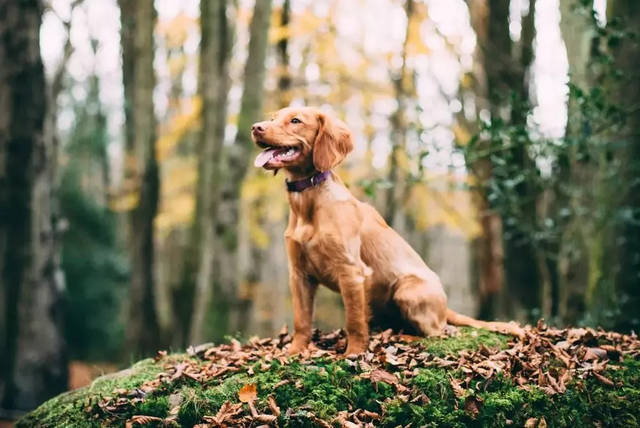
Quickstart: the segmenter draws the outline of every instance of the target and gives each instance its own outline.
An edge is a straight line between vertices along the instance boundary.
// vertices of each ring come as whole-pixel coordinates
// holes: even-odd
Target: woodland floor
[[[156,358],[141,361],[125,371],[99,378],[88,387],[61,395],[47,402],[18,422],[16,427],[183,426],[318,426],[322,427],[403,426],[516,426],[523,427],[568,426],[640,426],[640,341],[634,336],[582,328],[558,330],[540,323],[534,328],[528,328],[524,341],[482,330],[461,329],[451,337],[426,339],[383,331],[373,336],[367,353],[355,359],[341,357],[346,341],[343,331],[314,335],[315,350],[301,357],[288,358],[282,350],[291,339],[285,330],[277,338],[253,339],[244,345],[234,340],[222,345],[202,345],[182,354],[159,352]]]

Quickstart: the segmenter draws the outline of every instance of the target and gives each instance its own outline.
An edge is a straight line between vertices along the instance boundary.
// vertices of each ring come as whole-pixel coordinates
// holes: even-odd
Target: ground
[[[184,354],[158,353],[155,359],[143,360],[124,371],[99,378],[88,387],[61,395],[47,402],[18,422],[17,427],[184,426],[340,426],[345,427],[374,426],[517,426],[534,427],[557,426],[640,426],[640,343],[635,336],[582,328],[558,330],[539,323],[535,328],[528,328],[525,339],[516,339],[482,330],[464,329],[452,332],[450,337],[425,339],[384,331],[373,336],[367,353],[353,360],[341,357],[346,341],[342,331],[314,335],[314,349],[299,357],[287,357],[284,351],[291,338],[285,330],[277,338],[253,339],[243,345],[235,340],[216,346],[209,344],[190,349]]]

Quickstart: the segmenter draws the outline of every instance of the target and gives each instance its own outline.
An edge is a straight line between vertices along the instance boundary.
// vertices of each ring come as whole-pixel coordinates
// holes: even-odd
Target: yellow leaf
[[[458,144],[465,145],[470,141],[472,137],[468,130],[464,127],[458,124],[454,125],[452,130],[454,134],[455,139]]]
[[[128,192],[123,194],[115,196],[109,200],[109,205],[112,210],[116,212],[125,212],[130,211],[137,207],[139,202],[139,194],[136,192]]]
[[[161,161],[169,156],[173,149],[189,131],[195,129],[199,122],[202,105],[202,100],[195,95],[191,100],[190,110],[184,113],[175,115],[167,125],[163,126],[156,144],[157,150],[157,159]]]

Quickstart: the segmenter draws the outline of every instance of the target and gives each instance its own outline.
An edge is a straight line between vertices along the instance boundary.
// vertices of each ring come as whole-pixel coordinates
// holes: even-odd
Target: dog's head
[[[254,166],[275,170],[282,168],[292,171],[327,171],[339,164],[353,148],[352,134],[344,123],[328,114],[311,107],[295,108],[289,107],[278,111],[269,121],[258,122],[252,126],[251,132],[253,141],[264,150],[255,158]]]

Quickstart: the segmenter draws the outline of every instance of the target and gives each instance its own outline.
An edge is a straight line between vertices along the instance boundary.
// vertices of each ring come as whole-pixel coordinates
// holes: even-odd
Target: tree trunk
[[[219,221],[219,229],[224,235],[221,240],[223,247],[224,265],[229,267],[230,273],[227,277],[229,283],[225,285],[224,289],[229,290],[234,298],[238,299],[238,287],[241,282],[246,282],[246,278],[241,277],[238,255],[241,207],[240,190],[250,164],[250,157],[253,151],[253,145],[250,135],[251,125],[261,119],[263,112],[262,108],[263,102],[266,54],[268,45],[268,34],[271,15],[271,0],[256,0],[253,15],[250,26],[250,38],[244,76],[244,87],[238,121],[238,130],[234,144],[228,148],[225,154],[226,162],[228,169],[223,189],[221,209],[218,213]],[[238,306],[234,314],[233,329],[242,331],[249,316],[248,312],[251,304],[251,299],[244,299],[237,302]]]
[[[510,316],[522,318],[529,310],[542,307],[542,294],[541,279],[542,257],[539,253],[530,231],[535,229],[537,212],[537,197],[526,179],[515,187],[520,203],[518,224],[512,224],[503,217],[505,256],[505,274],[508,296],[505,305]],[[505,69],[501,70],[493,77],[501,81],[490,81],[489,90],[497,98],[503,90],[511,91],[515,96],[511,102],[510,123],[519,127],[522,133],[522,141],[528,141],[527,116],[529,110],[529,86],[528,71],[533,58],[535,0],[530,0],[529,12],[522,20],[521,39],[517,47],[521,48],[516,53],[519,57],[512,58]],[[533,171],[533,162],[525,145],[519,144],[508,153],[512,166],[517,171]],[[507,19],[504,23],[496,24],[499,28],[495,34],[506,38],[509,43],[500,47],[512,50],[509,32],[508,5],[505,16],[500,13],[500,19]],[[492,6],[503,9],[505,1],[493,0]],[[498,109],[502,105],[498,99],[494,98],[494,104]],[[499,115],[498,111],[494,109],[494,114]],[[540,258],[540,263],[535,262]]]
[[[640,109],[637,104],[640,99],[640,50],[637,37],[640,32],[640,3],[636,0],[614,0],[610,6],[612,16],[622,18],[627,30],[636,35],[636,40],[626,37],[619,48],[614,51],[615,64],[624,74],[621,89],[614,94],[619,102],[618,106],[628,112],[622,138],[627,143],[620,157],[623,168],[621,172],[622,176],[620,183],[628,183],[619,211],[624,214],[620,216],[624,219],[617,236],[619,269],[616,277],[618,299],[622,316],[616,327],[628,331],[633,329],[637,332],[640,327],[640,320],[638,316],[638,308],[640,304],[640,223],[638,219],[640,211]]]
[[[406,233],[403,215],[403,207],[404,197],[408,191],[407,186],[407,167],[406,140],[408,129],[407,116],[408,98],[414,90],[414,84],[413,77],[408,69],[407,64],[408,45],[410,36],[410,28],[414,14],[414,0],[406,0],[405,9],[407,20],[407,27],[401,53],[402,63],[399,71],[392,78],[396,96],[397,108],[391,119],[391,138],[392,148],[389,158],[389,169],[387,179],[389,186],[385,195],[385,221],[402,234]]]
[[[137,199],[137,204],[129,213],[128,244],[130,255],[130,285],[127,336],[128,349],[133,353],[148,355],[153,353],[159,345],[159,329],[155,304],[154,275],[154,222],[157,212],[159,185],[158,167],[155,148],[156,126],[153,104],[153,91],[155,84],[155,76],[153,67],[154,51],[153,34],[156,16],[152,1],[119,0],[121,12],[121,38],[123,62],[123,78],[125,97],[126,165],[125,178],[129,186],[129,190]]]
[[[504,288],[504,251],[502,239],[503,228],[501,216],[491,209],[491,205],[485,192],[480,188],[473,193],[474,204],[478,213],[480,226],[482,231],[481,235],[474,243],[474,251],[477,262],[478,287],[480,300],[478,316],[483,319],[491,319],[504,314],[498,303],[498,295]],[[489,109],[490,105],[489,100],[487,70],[486,49],[490,42],[489,37],[490,8],[485,0],[467,0],[471,19],[471,24],[476,34],[478,46],[474,54],[474,91],[475,110]],[[484,157],[471,161],[469,165],[471,170],[481,184],[492,177],[492,165],[490,160]],[[479,130],[476,125],[474,130],[476,134]]]
[[[289,39],[290,41],[289,26],[291,17],[290,0],[284,0],[282,7],[280,18],[280,26],[285,29],[285,33],[278,41],[276,46],[277,50],[278,68],[279,72],[278,81],[278,94],[279,100],[278,104],[279,108],[283,108],[289,106],[292,99],[291,88],[292,80],[289,67]]]
[[[40,1],[25,1],[16,2],[6,1],[0,4],[0,91],[0,230],[0,287],[3,293],[4,341],[1,359],[3,390],[1,405],[6,409],[31,409],[46,399],[67,388],[67,364],[62,328],[61,293],[65,285],[59,267],[55,210],[53,202],[55,153],[52,132],[45,132],[46,96],[44,72],[40,56],[39,36],[42,8]]]
[[[557,198],[555,210],[567,209],[574,214],[563,227],[563,233],[558,249],[559,253],[557,269],[559,286],[557,314],[566,322],[575,323],[584,314],[587,283],[589,282],[589,271],[595,267],[590,262],[587,240],[594,236],[594,232],[579,214],[580,204],[585,202],[583,193],[591,194],[591,186],[594,174],[593,167],[578,161],[575,146],[565,159],[560,160],[561,187],[569,183],[578,190],[578,194],[564,195],[560,189],[556,190]],[[566,49],[569,66],[569,83],[586,91],[593,83],[588,69],[591,56],[591,50],[596,31],[590,16],[575,10],[578,5],[576,1],[561,1],[560,5],[561,15],[561,30]],[[580,107],[574,99],[570,98],[567,108],[568,118],[565,136],[568,140],[580,138],[584,124],[580,119]],[[592,9],[592,1],[582,7],[588,10]]]
[[[205,326],[207,314],[211,306],[214,288],[219,280],[215,276],[220,271],[216,255],[217,242],[216,237],[217,214],[222,184],[221,179],[223,141],[226,122],[226,104],[230,81],[228,72],[231,42],[231,33],[226,15],[227,11],[226,1],[222,0],[201,2],[201,42],[200,49],[199,90],[202,101],[202,127],[200,137],[200,154],[198,168],[199,177],[197,186],[196,217],[194,225],[196,231],[193,236],[195,252],[194,256],[197,261],[193,307],[189,337],[190,343],[198,343],[204,340],[206,333]],[[223,318],[218,326],[224,331],[227,320]]]

